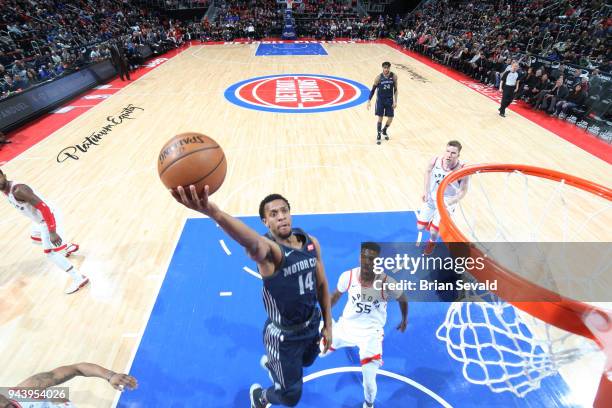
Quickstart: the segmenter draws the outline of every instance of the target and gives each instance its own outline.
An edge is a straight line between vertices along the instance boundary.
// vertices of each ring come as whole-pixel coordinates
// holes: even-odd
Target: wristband
[[[115,374],[116,376],[116,373],[111,371],[111,373],[107,379],[107,382],[111,383],[110,382],[110,381]]]

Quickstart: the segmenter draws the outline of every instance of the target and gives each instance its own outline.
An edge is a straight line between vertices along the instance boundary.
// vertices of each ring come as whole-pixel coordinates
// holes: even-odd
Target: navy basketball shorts
[[[375,112],[375,115],[378,116],[393,117],[394,115],[393,102],[392,100],[388,101],[383,101],[377,100]]]
[[[320,352],[319,347],[320,336],[319,327],[319,319],[313,319],[309,326],[298,331],[291,331],[281,330],[269,320],[265,324],[263,333],[264,337],[264,343],[268,359],[267,365],[273,377],[274,385],[277,390],[286,390],[298,384],[301,387],[303,375],[303,367],[307,367],[313,364]]]

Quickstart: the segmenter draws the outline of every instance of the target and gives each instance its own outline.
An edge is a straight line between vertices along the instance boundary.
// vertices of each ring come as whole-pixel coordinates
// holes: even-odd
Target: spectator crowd
[[[520,63],[519,89],[514,98],[526,101],[534,108],[562,118],[568,117],[577,122],[583,120],[586,114],[592,114],[600,123],[609,120],[612,48],[612,7],[601,1],[573,0],[567,1],[549,0],[455,1],[443,0],[429,3],[402,21],[396,39],[397,43],[463,72],[486,85],[499,89],[501,77],[513,60]]]
[[[0,0],[0,99],[40,83],[45,82],[79,69],[87,64],[111,57],[110,44],[118,44],[132,67],[139,63],[139,49],[147,45],[155,52],[162,52],[167,49],[181,44],[183,40],[181,24],[173,24],[165,18],[143,7],[136,7],[126,0],[82,0],[70,1],[36,0]]]
[[[500,77],[514,59],[521,63],[520,89],[516,96],[539,109],[561,117],[593,108],[603,109],[610,92],[612,9],[604,0],[443,0],[426,2],[404,18],[360,13],[356,0],[304,0],[292,7],[298,36],[326,40],[341,38],[364,40],[391,37],[399,44],[466,73],[484,84],[499,88]],[[182,22],[170,19],[160,10],[146,4],[154,2],[128,0],[0,0],[0,99],[34,85],[48,81],[91,63],[112,57],[111,50],[115,46],[124,54],[130,69],[143,62],[142,48],[147,47],[156,55],[190,40],[231,41],[239,38],[255,40],[268,37],[278,37],[282,34],[284,6],[273,0],[216,0],[214,17]],[[202,0],[198,6],[209,4]]]

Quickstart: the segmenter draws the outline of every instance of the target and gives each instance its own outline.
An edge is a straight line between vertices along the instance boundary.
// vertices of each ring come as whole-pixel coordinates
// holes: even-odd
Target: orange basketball
[[[203,191],[205,185],[209,185],[209,195],[218,190],[223,183],[226,173],[227,165],[224,153],[218,143],[208,136],[197,133],[184,133],[175,136],[164,145],[160,152],[158,160],[158,174],[163,184],[168,188],[175,188],[182,185],[187,190],[192,183],[198,192]]]

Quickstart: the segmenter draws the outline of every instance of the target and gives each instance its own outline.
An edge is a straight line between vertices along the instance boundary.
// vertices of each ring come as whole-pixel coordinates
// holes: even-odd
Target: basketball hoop
[[[530,218],[527,228],[537,229],[543,223],[531,213],[529,202],[539,198],[547,213],[557,198],[561,206],[558,217],[554,218],[564,231],[558,235],[552,234],[552,240],[560,241],[559,236],[566,237],[568,218],[568,194],[590,198],[594,201],[584,206],[585,225],[579,221],[574,223],[584,228],[597,216],[601,216],[612,207],[612,190],[596,183],[561,172],[525,165],[503,164],[484,164],[464,167],[446,176],[439,187],[436,201],[440,216],[440,233],[445,242],[468,243],[470,255],[484,257],[484,269],[470,271],[476,281],[498,280],[497,290],[484,296],[468,292],[466,302],[452,304],[443,323],[435,335],[445,342],[450,356],[463,363],[463,375],[473,383],[487,385],[494,392],[509,391],[520,397],[537,388],[544,377],[558,373],[561,368],[601,349],[612,362],[612,350],[606,346],[601,333],[594,334],[592,325],[585,320],[595,312],[612,323],[612,312],[600,306],[573,299],[526,277],[525,271],[508,267],[488,250],[476,227],[480,213],[475,211],[474,220],[469,220],[460,203],[463,220],[452,218],[444,203],[444,191],[449,184],[468,176],[472,178],[505,177],[505,188],[509,190],[512,199],[522,198]],[[478,206],[478,212],[490,209],[493,213],[485,223],[495,234],[494,241],[521,242],[512,236],[512,230],[520,217],[512,217],[505,227],[503,217],[491,201],[496,199],[501,202],[500,208],[508,207],[509,200],[503,200],[504,192],[498,188],[493,199],[484,192],[485,203]],[[612,406],[612,377],[608,378],[604,370],[595,401],[595,407]],[[540,193],[540,184],[555,184],[550,193],[534,194],[533,184],[537,185],[535,193]],[[526,191],[522,196],[513,184],[518,180]],[[534,301],[516,301],[517,291],[526,299]],[[575,188],[569,194],[565,190],[568,185]],[[509,212],[517,208],[505,208]],[[462,221],[463,229],[457,225]]]

